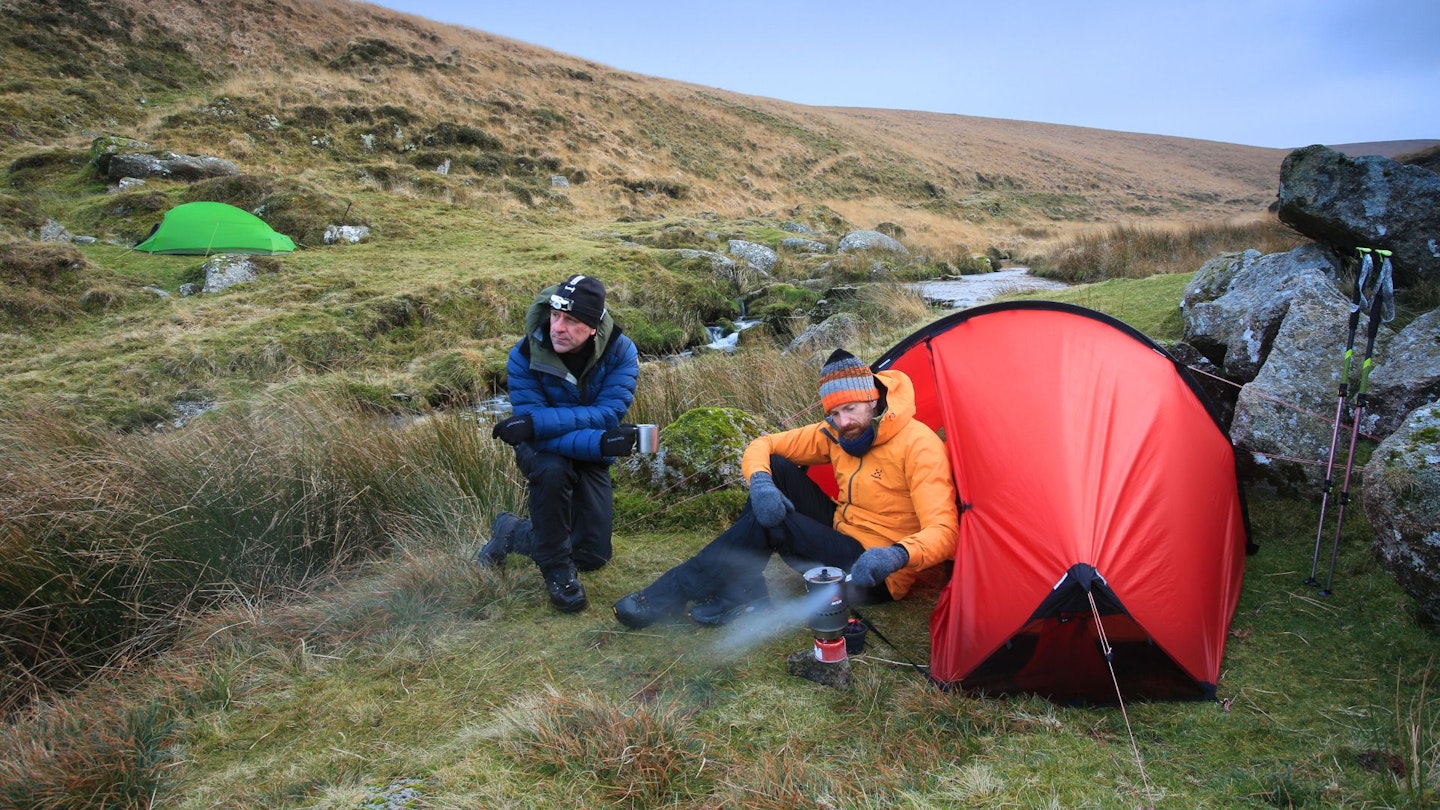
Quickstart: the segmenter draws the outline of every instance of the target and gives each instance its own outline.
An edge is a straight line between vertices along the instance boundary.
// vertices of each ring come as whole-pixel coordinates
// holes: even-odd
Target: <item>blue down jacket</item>
[[[551,345],[548,328],[551,294],[558,290],[558,285],[542,291],[526,313],[526,335],[510,350],[507,366],[509,396],[516,415],[531,415],[534,431],[531,448],[581,461],[597,462],[606,459],[599,450],[603,431],[619,425],[633,401],[638,375],[638,351],[606,312],[588,349],[590,353],[578,378],[572,375]]]

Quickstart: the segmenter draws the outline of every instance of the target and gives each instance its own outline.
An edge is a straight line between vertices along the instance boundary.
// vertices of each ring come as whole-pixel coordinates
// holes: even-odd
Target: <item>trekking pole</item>
[[[1316,578],[1329,496],[1332,489],[1334,461],[1348,393],[1355,338],[1364,299],[1362,290],[1373,268],[1371,248],[1360,247],[1361,267],[1351,298],[1346,344],[1338,388],[1335,414],[1332,427],[1332,435],[1325,469],[1320,509],[1310,574],[1303,584],[1314,586],[1321,584]]]
[[[1382,257],[1382,264],[1369,308],[1367,328],[1367,342],[1364,359],[1360,367],[1359,383],[1356,392],[1351,434],[1342,488],[1337,505],[1336,525],[1326,582],[1319,595],[1328,597],[1332,592],[1331,587],[1345,511],[1349,498],[1349,490],[1358,434],[1358,428],[1367,403],[1368,378],[1373,366],[1373,351],[1380,324],[1394,319],[1392,267],[1390,260],[1391,251],[1375,249],[1375,253]]]

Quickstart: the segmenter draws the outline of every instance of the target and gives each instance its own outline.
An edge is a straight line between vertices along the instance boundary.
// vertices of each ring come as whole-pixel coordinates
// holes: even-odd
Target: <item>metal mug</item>
[[[640,454],[654,454],[657,450],[659,441],[658,436],[658,425],[652,424],[641,424],[637,425],[638,431],[638,436],[637,449]]]

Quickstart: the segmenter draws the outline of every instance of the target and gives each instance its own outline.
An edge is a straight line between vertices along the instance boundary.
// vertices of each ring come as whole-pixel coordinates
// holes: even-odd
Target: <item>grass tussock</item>
[[[7,516],[0,539],[10,563],[0,575],[4,703],[76,682],[95,672],[163,649],[195,611],[235,598],[264,599],[332,577],[336,572],[367,559],[393,554],[402,538],[474,531],[515,500],[516,483],[504,472],[511,463],[471,422],[455,417],[424,419],[396,430],[362,414],[314,398],[241,405],[215,414],[194,429],[171,434],[119,436],[83,429],[44,412],[21,412],[0,423],[0,454],[9,473],[0,482],[0,509]]]
[[[7,725],[0,734],[0,806],[11,808],[49,808],[53,810],[78,810],[101,807],[122,810],[140,810],[151,807],[156,795],[168,784],[167,767],[173,763],[174,709],[159,700],[90,701],[46,706],[21,722]]]
[[[549,780],[559,779],[575,783],[577,796],[593,796],[586,803],[614,803],[638,809],[686,802],[702,792],[706,741],[697,734],[688,710],[676,703],[650,702],[623,702],[586,693],[566,694],[553,689],[501,711],[500,746],[526,768]]]

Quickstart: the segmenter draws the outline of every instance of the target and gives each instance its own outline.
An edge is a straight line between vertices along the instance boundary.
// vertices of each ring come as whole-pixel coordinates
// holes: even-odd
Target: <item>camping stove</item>
[[[825,663],[834,663],[845,661],[847,656],[844,634],[848,624],[848,608],[844,595],[845,570],[836,567],[820,566],[809,570],[804,575],[813,610],[808,620],[814,636],[814,655],[816,660]]]

